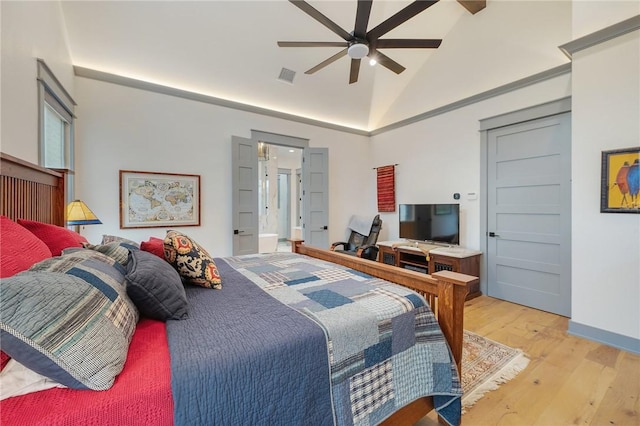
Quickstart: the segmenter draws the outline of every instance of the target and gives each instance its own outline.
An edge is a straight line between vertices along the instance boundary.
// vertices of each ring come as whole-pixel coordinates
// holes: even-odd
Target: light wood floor
[[[514,379],[503,385],[497,390],[489,392],[462,416],[463,426],[514,425],[530,425],[553,426],[558,425],[635,426],[640,425],[640,356],[566,334],[567,318],[484,296],[466,302],[464,328],[489,338],[523,350],[531,360],[527,368]],[[432,413],[416,423],[421,426],[438,425],[436,416]]]

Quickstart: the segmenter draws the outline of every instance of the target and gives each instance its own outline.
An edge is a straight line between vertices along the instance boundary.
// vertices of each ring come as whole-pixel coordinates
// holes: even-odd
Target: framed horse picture
[[[630,148],[606,151],[602,151],[601,184],[601,207],[600,211],[603,213],[640,213],[640,147]]]

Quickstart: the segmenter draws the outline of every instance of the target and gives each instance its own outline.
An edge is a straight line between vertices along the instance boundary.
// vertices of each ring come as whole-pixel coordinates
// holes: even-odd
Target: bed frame
[[[305,245],[298,240],[293,246],[295,252],[335,263],[408,287],[424,296],[436,315],[441,328],[451,348],[459,371],[461,367],[463,332],[463,316],[464,302],[470,286],[478,282],[478,278],[448,271],[443,271],[428,275],[392,266]],[[65,171],[56,171],[44,168],[0,152],[0,214],[13,219],[27,219],[64,226],[65,204]],[[422,398],[398,411],[382,424],[387,425],[406,425],[413,424],[434,408],[431,398]]]
[[[8,217],[13,220],[20,219],[32,220],[64,226],[65,216],[65,173],[56,171],[38,166],[4,153],[0,153],[0,214]]]
[[[293,244],[295,252],[342,265],[388,281],[405,286],[423,295],[430,305],[449,344],[456,362],[459,371],[461,371],[463,336],[463,318],[465,298],[469,292],[470,286],[478,282],[478,278],[450,271],[442,271],[429,275],[389,265],[335,252],[304,245],[301,239]],[[413,424],[434,408],[431,398],[422,398],[406,406],[382,423],[382,425],[408,425]]]

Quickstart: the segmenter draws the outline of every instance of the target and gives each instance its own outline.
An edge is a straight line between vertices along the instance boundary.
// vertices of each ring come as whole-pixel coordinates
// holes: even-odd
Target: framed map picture
[[[172,227],[183,226],[200,226],[200,175],[178,174],[120,170],[120,228]]]

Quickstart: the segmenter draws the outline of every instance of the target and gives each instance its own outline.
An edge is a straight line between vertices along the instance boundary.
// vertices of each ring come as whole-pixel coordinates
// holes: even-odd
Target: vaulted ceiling
[[[442,67],[435,58],[453,57],[461,44],[466,42],[471,50],[478,39],[487,38],[481,31],[495,27],[498,18],[490,19],[488,12],[493,6],[492,1],[475,15],[456,0],[442,0],[387,33],[384,38],[444,39],[439,49],[388,49],[383,52],[407,69],[398,75],[379,65],[371,66],[362,61],[357,83],[349,85],[350,59],[343,57],[309,76],[303,73],[344,48],[338,47],[278,47],[277,41],[343,41],[340,37],[289,1],[281,0],[235,0],[231,1],[62,1],[72,61],[77,66],[146,81],[211,96],[355,128],[368,130],[402,117],[406,112],[393,113],[399,103],[411,93],[412,86],[426,78],[433,81]],[[356,0],[308,0],[309,4],[348,32],[353,31],[357,6]],[[368,28],[372,28],[412,3],[405,0],[373,0]],[[278,79],[283,67],[296,73],[291,84]],[[449,40],[452,34],[470,33],[478,36],[461,40],[459,35]]]

